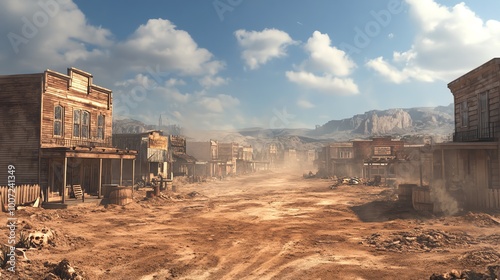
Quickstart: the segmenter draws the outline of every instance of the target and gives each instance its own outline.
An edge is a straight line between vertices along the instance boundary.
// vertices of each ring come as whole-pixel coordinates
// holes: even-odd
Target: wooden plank
[[[75,197],[75,198],[80,199],[84,198],[83,197],[83,191],[81,185],[73,185],[72,188],[73,186],[73,190]]]

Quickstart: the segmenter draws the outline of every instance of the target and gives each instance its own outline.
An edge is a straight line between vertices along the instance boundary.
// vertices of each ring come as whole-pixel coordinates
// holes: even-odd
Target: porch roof
[[[436,144],[433,146],[434,150],[463,150],[490,149],[494,150],[499,148],[499,143],[497,142],[450,142],[446,143],[442,143]]]
[[[190,155],[183,153],[174,153],[173,155],[174,161],[179,162],[194,163],[198,160],[196,158]]]
[[[85,147],[59,147],[55,148],[41,148],[41,158],[80,158],[103,159],[136,159],[137,151],[133,150],[129,150],[113,148],[107,148],[101,147],[97,148]]]

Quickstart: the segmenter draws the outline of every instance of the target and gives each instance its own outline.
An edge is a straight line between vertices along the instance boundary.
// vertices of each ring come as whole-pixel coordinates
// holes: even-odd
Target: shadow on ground
[[[373,201],[362,205],[349,207],[358,217],[361,221],[366,222],[381,222],[394,220],[399,219],[425,219],[429,215],[415,211],[410,204],[404,204],[398,201],[391,201],[386,200],[382,201]]]

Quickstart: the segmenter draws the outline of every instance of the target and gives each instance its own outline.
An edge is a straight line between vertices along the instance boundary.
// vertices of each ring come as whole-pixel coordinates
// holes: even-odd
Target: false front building
[[[0,168],[6,171],[9,164],[16,167],[16,184],[40,185],[46,201],[50,198],[64,201],[69,189],[64,186],[81,185],[87,194],[100,195],[102,184],[133,184],[133,162],[136,156],[136,151],[113,148],[111,140],[112,130],[112,91],[93,84],[93,76],[89,73],[70,67],[65,75],[48,69],[42,73],[0,76],[0,127],[3,133],[0,137]],[[0,176],[0,186],[7,186],[7,176]]]

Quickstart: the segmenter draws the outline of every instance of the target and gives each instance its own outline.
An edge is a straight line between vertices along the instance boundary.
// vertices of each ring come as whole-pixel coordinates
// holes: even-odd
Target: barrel
[[[415,187],[414,189],[413,187],[412,200],[413,208],[418,211],[424,211],[433,212],[434,210],[434,204],[431,198],[431,194],[430,189],[429,187]]]
[[[118,184],[103,184],[101,190],[101,194],[103,198],[109,198],[110,192],[115,188],[119,186]]]
[[[414,184],[399,184],[398,187],[398,198],[400,202],[404,203],[411,204],[412,200],[412,196],[413,188],[418,187],[418,185]]]
[[[110,192],[109,195],[108,199],[110,204],[123,205],[125,205],[133,201],[132,196],[132,187],[113,187]]]

